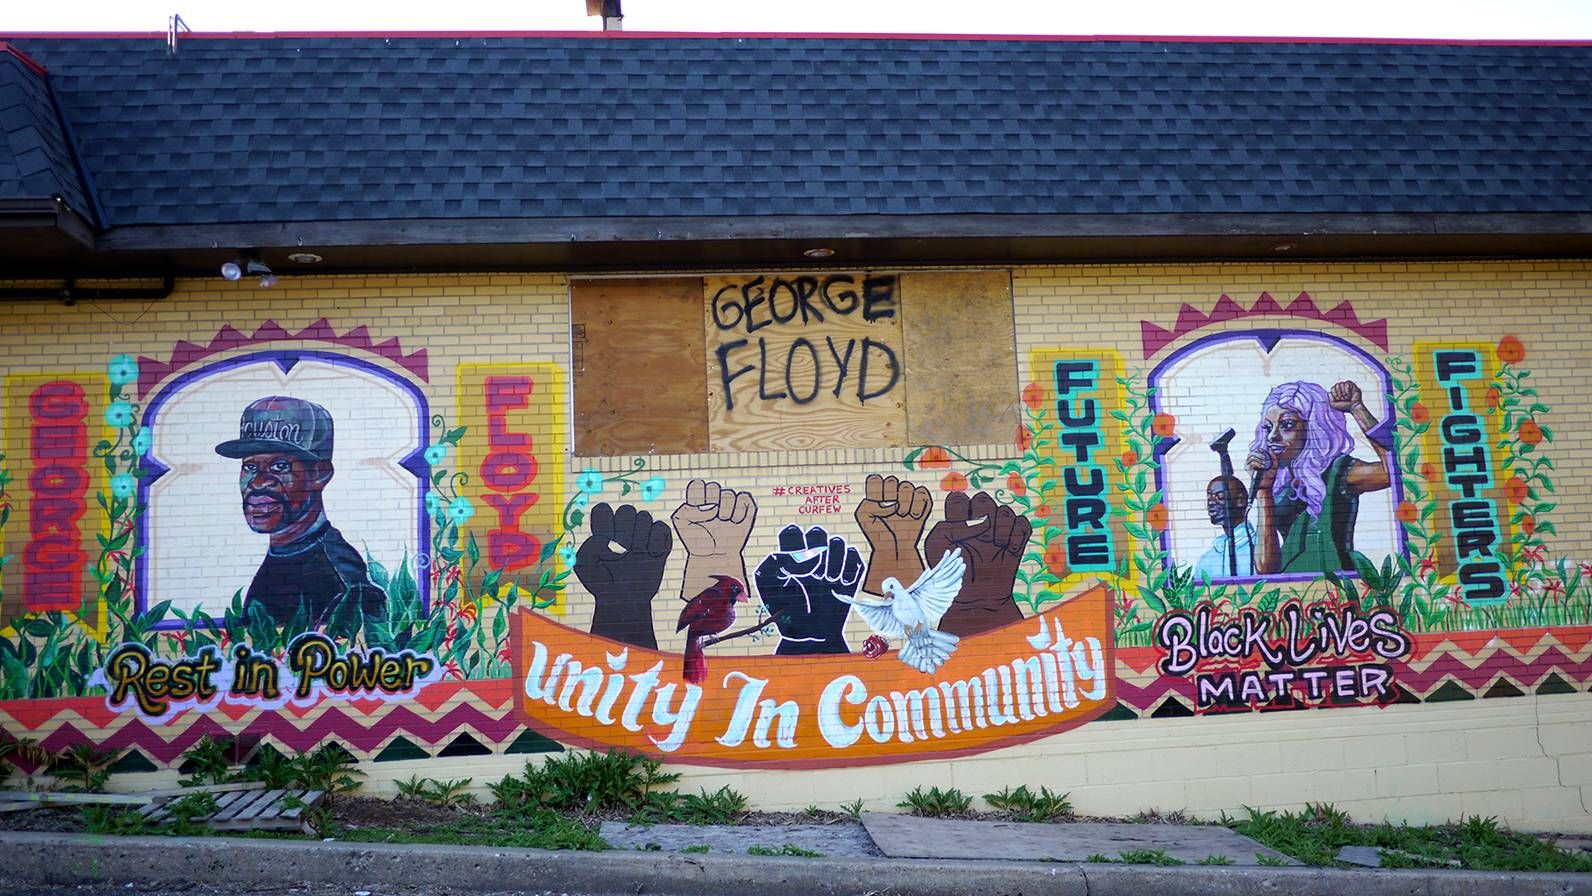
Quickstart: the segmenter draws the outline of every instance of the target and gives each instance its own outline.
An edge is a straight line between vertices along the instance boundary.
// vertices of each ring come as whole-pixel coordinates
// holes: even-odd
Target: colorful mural
[[[117,353],[93,371],[7,373],[0,495],[0,718],[11,735],[132,747],[154,767],[169,766],[198,736],[223,733],[296,749],[333,737],[367,760],[473,749],[489,752],[621,747],[692,764],[737,767],[839,767],[965,755],[1053,736],[1095,719],[1417,703],[1450,686],[1471,692],[1493,680],[1438,659],[1483,646],[1463,633],[1487,631],[1518,645],[1486,661],[1583,688],[1592,672],[1570,647],[1592,624],[1592,569],[1554,548],[1553,434],[1521,340],[1420,342],[1392,352],[1386,321],[1362,321],[1346,303],[1324,313],[1305,295],[1285,308],[1265,296],[1248,309],[1224,296],[1208,314],[1187,307],[1172,326],[1143,321],[1140,365],[1120,345],[1063,344],[1028,351],[1013,445],[870,447],[853,457],[802,461],[755,454],[579,459],[570,454],[569,371],[556,361],[437,364],[422,347],[372,340],[373,326],[233,329],[154,357]],[[837,342],[798,389],[791,361],[817,344],[797,330],[848,321],[841,297],[867,322],[912,327],[913,306],[882,274],[858,282],[714,280],[708,336],[724,342],[706,378],[720,418],[774,401],[830,405],[864,428],[869,408],[907,420],[887,396],[915,384],[907,337],[859,336],[854,377]],[[781,396],[752,388],[752,330],[780,338]],[[869,351],[890,353],[888,388],[871,367]]]

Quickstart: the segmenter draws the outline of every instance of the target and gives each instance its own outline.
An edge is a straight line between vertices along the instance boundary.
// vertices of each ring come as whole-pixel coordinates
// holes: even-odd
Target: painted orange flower
[[[1173,436],[1175,429],[1176,421],[1173,415],[1165,413],[1159,413],[1153,417],[1151,422],[1153,434],[1162,437],[1169,437]]]
[[[1018,425],[1016,432],[1016,445],[1018,451],[1026,451],[1032,446],[1033,440],[1032,434],[1026,426]]]
[[[1026,483],[1020,473],[1012,473],[1008,475],[1007,482],[1008,489],[1014,496],[1021,496],[1025,495],[1027,490]]]
[[[1148,510],[1147,517],[1147,521],[1150,526],[1157,530],[1163,530],[1166,528],[1168,519],[1168,511],[1164,504],[1158,504]]]
[[[1420,469],[1420,474],[1422,478],[1428,481],[1436,481],[1438,474],[1437,469],[1433,463],[1423,463]]]
[[[1417,402],[1411,407],[1409,416],[1412,421],[1417,424],[1422,424],[1427,423],[1430,419],[1430,411],[1421,403]]]
[[[1517,431],[1519,439],[1525,444],[1535,446],[1543,440],[1543,433],[1539,425],[1533,420],[1527,419],[1521,423]]]
[[[1531,535],[1535,533],[1537,525],[1532,515],[1526,514],[1521,520],[1519,524],[1520,530],[1527,535]]]
[[[942,468],[948,468],[951,463],[951,457],[946,449],[938,447],[932,447],[924,450],[918,459],[918,466],[925,469]]]
[[[1406,501],[1398,504],[1395,510],[1395,515],[1397,520],[1402,523],[1414,523],[1419,517],[1419,510],[1413,503]]]
[[[1505,496],[1511,503],[1518,504],[1527,497],[1528,487],[1524,479],[1517,474],[1505,484]]]
[[[1497,408],[1499,404],[1501,396],[1499,389],[1495,386],[1489,386],[1485,393],[1485,402],[1488,410],[1493,410]]]
[[[1040,519],[1044,519],[1049,517],[1052,511],[1048,505],[1039,505],[1033,512],[1033,517]]]
[[[1499,360],[1508,364],[1518,363],[1525,359],[1525,350],[1521,341],[1513,335],[1506,335],[1499,342],[1496,348],[1496,354]]]
[[[1022,394],[1022,399],[1025,405],[1033,412],[1039,412],[1047,402],[1047,397],[1044,389],[1039,383],[1031,383],[1024,387]]]
[[[1066,554],[1061,542],[1057,541],[1050,544],[1045,550],[1043,560],[1048,571],[1055,576],[1063,576],[1067,573]]]
[[[941,481],[941,486],[944,491],[964,491],[968,488],[969,484],[966,476],[959,472],[952,472],[947,474]]]
[[[1137,454],[1132,449],[1124,452],[1121,458],[1122,462],[1125,467],[1131,466],[1137,463],[1139,459]]]

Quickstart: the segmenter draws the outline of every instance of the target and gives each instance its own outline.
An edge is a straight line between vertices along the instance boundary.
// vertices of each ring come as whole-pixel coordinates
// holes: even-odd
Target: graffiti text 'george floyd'
[[[727,410],[735,409],[734,382],[756,374],[756,398],[761,401],[789,401],[798,405],[811,404],[826,390],[835,398],[854,394],[860,404],[882,397],[899,385],[903,368],[895,349],[877,339],[821,335],[789,337],[792,331],[823,324],[827,319],[856,317],[867,324],[897,316],[897,278],[892,276],[865,277],[859,285],[849,274],[824,277],[758,278],[720,288],[710,302],[713,325],[720,334],[745,334],[719,343],[713,351]],[[771,339],[758,333],[772,326],[781,335]]]

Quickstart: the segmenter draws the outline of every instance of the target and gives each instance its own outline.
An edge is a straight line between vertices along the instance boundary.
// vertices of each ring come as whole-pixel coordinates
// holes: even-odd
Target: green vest
[[[1358,496],[1349,493],[1343,478],[1354,459],[1344,454],[1329,465],[1324,477],[1325,492],[1319,514],[1312,515],[1305,511],[1299,513],[1283,540],[1281,547],[1279,573],[1318,573],[1332,571],[1352,570],[1353,533],[1358,507]]]

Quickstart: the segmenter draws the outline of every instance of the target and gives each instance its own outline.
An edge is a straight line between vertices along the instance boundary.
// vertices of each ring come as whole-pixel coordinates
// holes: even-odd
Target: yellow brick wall
[[[874,809],[890,808],[912,786],[937,783],[975,794],[1023,783],[1071,792],[1079,812],[1104,816],[1183,809],[1208,817],[1243,806],[1280,807],[1331,801],[1360,818],[1429,821],[1482,813],[1528,828],[1592,831],[1587,799],[1592,783],[1592,703],[1581,693],[1373,708],[1093,723],[1036,742],[972,756],[857,768],[809,770],[730,770],[680,766],[686,788],[732,786],[767,808],[829,807],[860,796]],[[1551,449],[1559,498],[1554,553],[1577,561],[1591,554],[1592,439],[1576,424],[1589,411],[1584,334],[1592,329],[1592,263],[1573,261],[1034,266],[1012,271],[1019,383],[1028,383],[1030,353],[1047,348],[1105,348],[1118,352],[1130,372],[1146,373],[1167,351],[1145,360],[1140,350],[1141,320],[1171,329],[1184,303],[1207,312],[1224,293],[1248,308],[1263,291],[1285,306],[1304,291],[1324,310],[1349,300],[1361,321],[1387,318],[1390,354],[1407,355],[1418,340],[1494,343],[1507,334],[1519,337],[1556,434]],[[460,364],[570,363],[568,278],[552,274],[288,276],[270,291],[213,280],[182,280],[173,296],[161,301],[0,304],[0,369],[5,375],[98,369],[113,354],[166,358],[180,339],[205,344],[224,324],[247,334],[269,319],[292,333],[325,317],[339,334],[363,325],[375,342],[397,337],[405,353],[424,348],[429,361],[428,409],[454,423],[462,417],[454,395],[455,371]],[[745,553],[748,569],[777,546],[777,533],[786,523],[822,524],[860,547],[865,544],[850,511],[868,473],[904,473],[905,448],[645,457],[645,474],[665,477],[664,495],[636,506],[667,519],[689,478],[708,478],[755,495],[759,520]],[[523,755],[366,764],[378,792],[410,774],[485,782],[521,765]],[[684,557],[675,551],[653,609],[661,649],[679,650],[675,627]],[[799,496],[775,497],[776,486],[850,484],[843,514],[798,516]],[[1380,357],[1382,350],[1333,323],[1275,317],[1242,319],[1201,331],[1282,328],[1328,332]],[[574,495],[576,477],[586,467],[613,474],[632,469],[634,458],[567,458],[561,494]],[[585,630],[592,606],[575,587],[558,610],[560,622]],[[767,653],[768,644],[743,640],[720,648],[720,655]],[[974,459],[1012,457],[1006,446],[962,446]],[[569,435],[548,425],[536,433],[542,445],[570,445]],[[869,634],[855,613],[846,630],[854,647]],[[932,473],[915,477],[943,500]],[[223,350],[208,361],[256,349]],[[236,514],[226,502],[207,512]],[[0,421],[12,440],[14,421]]]

